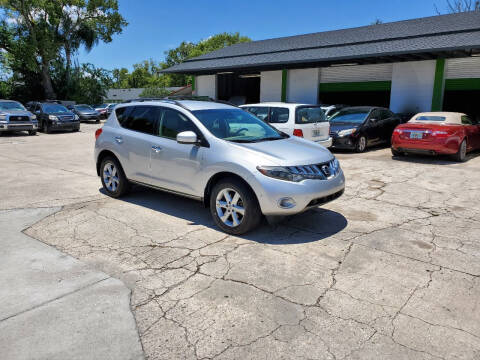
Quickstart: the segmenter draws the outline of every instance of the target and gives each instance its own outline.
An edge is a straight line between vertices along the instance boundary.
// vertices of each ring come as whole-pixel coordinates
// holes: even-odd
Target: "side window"
[[[248,111],[253,114],[261,120],[266,122],[268,119],[269,108],[267,107],[250,107],[249,106]]]
[[[377,121],[377,122],[381,120],[381,117],[380,110],[376,109],[377,110],[373,110],[370,115],[370,119],[376,119]]]
[[[289,109],[287,108],[276,108],[271,107],[270,112],[269,123],[287,123],[289,118]]]
[[[160,136],[172,139],[176,139],[177,134],[184,131],[191,131],[195,132],[200,137],[198,130],[191,120],[181,113],[175,110],[164,108],[162,111],[159,130],[159,134]]]
[[[462,124],[467,125],[472,125],[473,123],[471,119],[467,116],[462,116],[461,120],[462,122]]]
[[[118,120],[121,125],[125,119],[125,114],[126,116],[127,109],[129,109],[129,107],[122,107],[117,109],[116,108],[115,112],[117,119]]]
[[[148,134],[155,134],[155,129],[158,111],[158,107],[148,106],[135,106],[125,119],[122,115],[121,123],[123,127],[131,130],[140,132]]]

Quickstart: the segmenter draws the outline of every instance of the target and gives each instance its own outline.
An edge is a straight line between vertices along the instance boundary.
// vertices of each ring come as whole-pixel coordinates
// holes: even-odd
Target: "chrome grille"
[[[74,116],[70,115],[64,115],[62,116],[58,116],[61,121],[72,121],[74,118]]]
[[[334,177],[338,173],[338,169],[336,169],[334,164],[334,160],[320,164],[289,166],[286,168],[294,174],[299,174],[307,178],[316,179],[328,179]]]

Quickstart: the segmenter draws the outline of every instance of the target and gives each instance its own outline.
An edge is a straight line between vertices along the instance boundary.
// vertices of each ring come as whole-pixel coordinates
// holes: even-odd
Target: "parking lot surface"
[[[0,209],[59,208],[25,230],[26,234],[122,281],[132,290],[131,303],[146,359],[381,359],[480,359],[480,181],[480,155],[470,154],[466,163],[454,163],[445,158],[413,157],[392,159],[389,149],[374,149],[363,154],[337,153],[347,179],[346,193],[341,198],[320,208],[268,225],[241,237],[229,236],[216,229],[208,211],[200,203],[149,189],[135,188],[127,197],[117,200],[103,195],[93,161],[94,132],[98,125],[82,124],[81,133],[0,137],[1,184],[0,189]]]

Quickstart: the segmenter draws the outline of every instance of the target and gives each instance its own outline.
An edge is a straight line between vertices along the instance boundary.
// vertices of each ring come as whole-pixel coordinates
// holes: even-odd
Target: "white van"
[[[322,109],[319,105],[313,105],[293,103],[273,102],[266,103],[250,104],[239,106],[248,111],[264,121],[267,122],[279,130],[290,135],[298,136],[313,141],[318,144],[328,147],[332,146],[332,139],[329,134],[330,125]]]

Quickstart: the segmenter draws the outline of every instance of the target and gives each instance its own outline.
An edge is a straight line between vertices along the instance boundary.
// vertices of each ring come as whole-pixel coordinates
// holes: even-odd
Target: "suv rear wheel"
[[[239,235],[247,232],[258,226],[262,218],[262,214],[257,200],[254,194],[250,188],[240,180],[233,178],[228,178],[219,181],[213,188],[210,197],[210,211],[215,222],[224,232],[235,235]]]
[[[127,193],[129,189],[129,183],[119,163],[115,158],[111,157],[107,157],[102,160],[100,170],[101,168],[101,179],[103,187],[109,196],[116,198],[120,197]]]

